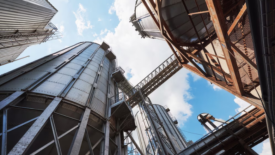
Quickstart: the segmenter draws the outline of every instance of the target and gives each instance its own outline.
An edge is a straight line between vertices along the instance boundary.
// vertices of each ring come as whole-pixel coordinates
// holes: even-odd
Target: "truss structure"
[[[228,25],[225,18],[229,15],[231,11],[236,11],[240,3],[237,3],[225,12],[221,5],[219,0],[206,0],[208,11],[199,10],[198,4],[195,0],[197,7],[197,12],[190,12],[187,7],[184,0],[182,0],[182,4],[189,15],[189,19],[192,24],[197,36],[199,39],[199,44],[181,44],[176,41],[161,15],[161,10],[160,8],[161,0],[152,1],[154,0],[142,0],[142,2],[158,27],[163,37],[171,49],[180,66],[189,70],[203,78],[251,104],[262,109],[262,105],[260,99],[250,94],[250,91],[259,85],[259,80],[248,77],[251,82],[249,84],[245,84],[242,80],[240,69],[242,67],[240,64],[248,66],[248,68],[257,70],[257,66],[246,53],[244,53],[230,40],[230,36],[235,30],[236,26],[241,20],[246,11],[246,4],[242,1],[244,4],[228,29],[226,28]],[[191,16],[196,15],[200,15],[203,22],[204,20],[200,14],[209,13],[215,28],[216,34],[209,34],[208,29],[204,22],[204,27],[208,35],[205,40],[201,40],[194,24],[194,22]],[[220,44],[229,70],[229,74],[224,71],[219,60],[214,58],[221,58],[217,55],[214,43],[214,39],[218,39]],[[216,54],[211,54],[205,49],[208,45],[212,46]],[[198,56],[199,52],[203,52],[206,58],[206,61]],[[211,69],[212,74],[207,73],[203,67],[204,65]],[[244,34],[243,38],[250,33]],[[183,47],[189,47],[187,49]]]

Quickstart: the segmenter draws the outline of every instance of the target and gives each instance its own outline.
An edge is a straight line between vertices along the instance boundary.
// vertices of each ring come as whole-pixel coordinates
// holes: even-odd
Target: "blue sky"
[[[59,10],[55,16],[52,21],[63,35],[63,39],[55,40],[29,47],[20,57],[30,55],[30,57],[1,67],[0,74],[1,74],[56,51],[81,41],[94,41],[100,43],[104,40],[111,46],[118,59],[118,63],[126,72],[125,74],[132,84],[136,84],[141,80],[163,61],[173,53],[171,51],[164,41],[148,39],[141,39],[135,29],[129,21],[130,16],[133,15],[135,0],[102,0],[98,1],[84,0],[79,1],[71,0],[49,0]],[[231,116],[235,115],[238,110],[247,106],[247,104],[229,93],[211,84],[205,80],[193,74],[186,70],[182,69],[170,79],[150,95],[152,102],[170,107],[172,113],[179,121],[180,127],[188,139],[195,141],[207,133],[197,120],[197,115],[204,112],[209,113],[218,118],[226,120]],[[260,144],[254,149],[261,154],[263,148],[268,149],[268,143]],[[188,132],[197,133],[192,134]]]

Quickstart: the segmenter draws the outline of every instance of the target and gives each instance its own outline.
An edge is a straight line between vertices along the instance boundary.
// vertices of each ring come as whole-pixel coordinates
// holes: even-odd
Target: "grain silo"
[[[45,42],[49,40],[56,39],[60,36],[57,35],[57,28],[54,24],[50,22],[54,16],[57,12],[57,9],[47,0],[11,0],[7,1],[0,1],[0,11],[1,15],[0,22],[0,65],[3,65],[12,62],[28,47],[32,45],[39,44]]]
[[[166,143],[165,148],[170,154],[175,154],[186,148],[188,146],[187,143],[186,138],[181,133],[178,127],[177,126],[177,120],[169,114],[170,109],[157,104],[153,104],[153,108],[151,105],[140,104],[140,111],[135,115],[137,128],[138,138],[140,143],[140,147],[144,154],[154,154],[158,151],[159,154],[165,154],[162,152],[160,152],[160,144],[158,144],[158,136],[159,136],[162,142]],[[156,121],[151,121],[150,119],[156,120],[157,116],[161,122],[163,126],[163,128],[159,128],[159,123]],[[170,147],[174,147],[176,151],[177,152],[169,151],[174,149],[167,148],[170,146],[166,144],[170,142],[174,145]],[[156,111],[156,116],[152,115],[152,111]],[[166,140],[163,135],[168,135]],[[150,112],[150,116],[149,116],[148,112]],[[151,123],[153,122],[154,124]]]
[[[1,123],[2,135],[1,150],[2,154],[18,155],[19,154],[69,154],[73,155],[78,154],[109,154],[120,153],[123,141],[123,131],[130,131],[135,129],[134,118],[130,107],[124,101],[125,99],[122,93],[118,94],[118,89],[112,77],[112,73],[116,70],[116,57],[113,52],[109,49],[109,45],[103,42],[101,45],[91,42],[81,42],[32,62],[0,76]]]

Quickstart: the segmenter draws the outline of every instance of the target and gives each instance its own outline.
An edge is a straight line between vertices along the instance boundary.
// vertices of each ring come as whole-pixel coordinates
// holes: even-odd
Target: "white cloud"
[[[83,5],[79,3],[79,7],[77,11],[72,13],[74,14],[74,15],[76,19],[75,23],[77,27],[78,34],[82,36],[83,31],[88,29],[92,29],[94,27],[90,24],[92,23],[88,20],[86,20],[85,16],[85,12],[87,11],[83,6]]]
[[[235,97],[234,102],[239,105],[239,108],[235,109],[236,113],[240,112],[246,108],[251,105],[252,104],[250,104],[245,101],[244,101],[241,99],[237,97]],[[247,112],[254,108],[254,106],[253,106],[249,107],[249,108],[245,110]]]
[[[98,36],[98,34],[96,33],[94,33],[93,36],[94,37]]]
[[[98,18],[98,21],[102,21],[102,19],[100,18]]]
[[[103,29],[105,30],[101,30],[100,35],[103,35],[110,32],[108,29]]]
[[[63,33],[65,28],[64,25],[60,25],[58,28],[59,32]]]
[[[114,4],[111,4],[113,5],[109,8],[108,13],[110,14],[114,14],[112,13],[116,11]]]
[[[268,139],[263,142],[263,146],[262,151],[259,155],[272,155],[270,143],[269,139]]]
[[[133,14],[135,5],[135,1],[123,0],[115,0],[114,5],[115,10],[119,20],[120,21],[114,32],[108,31],[106,35],[99,36],[95,41],[96,42],[101,43],[103,40],[108,43],[116,55],[117,57],[119,67],[120,65],[126,71],[125,75],[130,72],[133,76],[129,81],[134,85],[135,85],[172,54],[171,50],[165,41],[158,40],[154,39],[141,39],[138,33],[129,21],[129,17]],[[192,115],[191,106],[187,101],[192,98],[188,91],[190,87],[187,80],[189,71],[182,69],[156,90],[149,96],[151,98],[152,102],[157,104],[166,105],[171,109],[171,113],[176,117],[181,125],[185,121]],[[101,33],[104,34],[105,30]]]
[[[212,88],[216,91],[222,90],[223,89],[218,86],[212,83],[211,84],[208,80],[208,84],[214,87]]]
[[[57,29],[58,27],[58,32],[60,33],[57,33],[61,36],[62,36],[60,39],[57,40],[61,43],[62,41],[63,36],[64,36],[64,32],[65,28],[63,24],[63,22],[60,23],[62,24],[56,24]]]

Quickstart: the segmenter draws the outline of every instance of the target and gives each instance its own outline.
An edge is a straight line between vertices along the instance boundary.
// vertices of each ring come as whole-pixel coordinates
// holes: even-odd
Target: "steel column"
[[[91,155],[94,155],[93,148],[91,144],[90,138],[89,135],[87,128],[85,131],[86,135],[85,136],[90,150],[90,152],[87,152]]]
[[[50,120],[51,125],[53,134],[56,147],[56,148],[58,155],[62,155],[62,152],[58,138],[57,132],[56,129],[54,120],[53,115],[51,115]]]
[[[12,155],[25,154],[27,150],[43,128],[49,118],[55,110],[61,101],[63,99],[56,97],[54,99],[48,106],[34,123],[23,136],[19,141],[13,148],[9,153],[9,155]]]
[[[71,155],[75,155],[79,154],[80,150],[83,140],[85,132],[88,122],[91,110],[88,108],[86,108],[84,113],[82,117],[82,121],[81,122],[78,130],[76,134],[76,136],[71,146],[70,152],[67,154]]]
[[[8,109],[5,109],[3,113],[3,120],[2,135],[2,144],[1,151],[1,155],[6,155],[7,153],[7,131],[8,133],[7,128],[7,123],[8,123],[7,121],[8,117],[7,119],[8,115]]]

